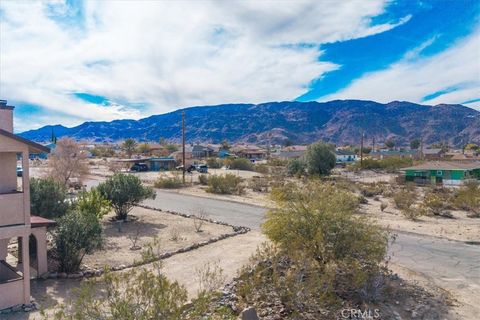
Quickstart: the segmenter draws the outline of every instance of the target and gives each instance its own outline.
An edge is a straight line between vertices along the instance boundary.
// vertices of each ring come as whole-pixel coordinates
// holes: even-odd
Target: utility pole
[[[185,174],[186,168],[185,149],[185,112],[182,112],[182,152],[183,176],[183,183],[185,186]]]
[[[362,131],[361,140],[360,154],[361,168],[363,168],[363,154],[364,138],[364,131]]]
[[[375,152],[375,137],[374,135],[372,142],[372,152]]]

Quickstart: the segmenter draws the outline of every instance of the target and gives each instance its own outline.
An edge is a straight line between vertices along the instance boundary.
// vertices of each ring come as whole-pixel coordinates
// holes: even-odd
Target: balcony
[[[5,226],[23,224],[25,223],[24,200],[24,192],[13,192],[9,193],[0,193],[0,226]]]

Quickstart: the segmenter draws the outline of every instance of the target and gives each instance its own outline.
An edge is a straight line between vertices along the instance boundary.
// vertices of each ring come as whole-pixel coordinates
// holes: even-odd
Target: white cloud
[[[20,128],[40,126],[57,119],[70,125],[87,120],[109,120],[117,118],[138,118],[154,113],[161,113],[183,106],[214,104],[236,102],[259,102],[275,100],[290,100],[305,92],[310,82],[324,73],[339,67],[331,63],[318,61],[318,44],[361,37],[385,31],[409,20],[409,16],[396,23],[370,26],[371,18],[384,12],[387,0],[363,1],[310,1],[88,1],[84,3],[84,24],[74,23],[75,16],[63,2],[1,1],[2,18],[0,29],[0,97],[42,106],[50,111],[53,117],[48,119],[21,119]],[[120,103],[144,103],[150,107],[142,113],[129,107],[105,107],[84,102],[72,96],[75,91],[103,96]]]
[[[322,101],[337,99],[368,99],[383,102],[389,102],[393,100],[403,100],[434,105],[444,103],[456,104],[480,97],[480,28],[477,28],[473,34],[459,41],[446,50],[430,57],[418,57],[421,50],[430,45],[434,39],[429,40],[421,46],[406,54],[404,59],[381,71],[366,74],[338,93],[322,97]],[[480,102],[464,104],[480,111]],[[441,94],[428,100],[423,101],[424,97],[437,93]]]

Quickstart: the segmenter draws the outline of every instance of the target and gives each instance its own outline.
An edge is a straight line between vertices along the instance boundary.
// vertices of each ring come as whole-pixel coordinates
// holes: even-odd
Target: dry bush
[[[184,187],[182,179],[178,176],[180,175],[175,175],[171,177],[165,175],[161,175],[156,181],[155,179],[154,186],[155,188],[170,189],[176,189]]]
[[[202,174],[198,176],[199,183],[202,185],[208,185],[208,176],[206,174]]]
[[[223,272],[223,269],[219,265],[219,261],[212,263],[208,262],[201,268],[195,270],[196,275],[198,279],[199,287],[199,294],[202,292],[211,292],[219,289],[226,281],[226,277]]]
[[[449,210],[448,210],[451,206],[452,198],[450,193],[445,189],[432,189],[427,191],[424,197],[422,205],[423,209],[425,210],[427,214],[449,218],[453,218],[453,216]]]
[[[196,232],[199,233],[203,231],[202,228],[207,218],[207,215],[205,211],[206,210],[200,209],[198,213],[198,215],[194,215],[193,217],[194,227]]]
[[[58,142],[54,151],[50,154],[48,162],[49,170],[49,175],[56,181],[66,186],[68,186],[70,182],[75,181],[81,184],[82,179],[89,173],[89,170],[87,160],[87,155],[81,151],[79,146],[73,139],[67,138],[62,138]]]
[[[269,182],[268,178],[264,177],[253,177],[249,182],[248,187],[249,185],[249,188],[256,192],[268,192],[269,186],[270,185]]]
[[[222,176],[220,175],[213,175],[208,178],[208,185],[207,192],[218,194],[235,194],[240,195],[245,192],[245,188],[243,185],[243,179],[232,174],[226,174]]]
[[[480,218],[480,184],[477,182],[471,182],[466,184],[457,191],[455,195],[455,200],[454,200],[458,207],[459,207],[470,212],[469,217]]]

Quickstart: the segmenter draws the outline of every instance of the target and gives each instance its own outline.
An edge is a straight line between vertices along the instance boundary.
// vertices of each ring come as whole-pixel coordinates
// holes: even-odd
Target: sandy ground
[[[152,243],[155,236],[159,241],[160,253],[171,251],[224,234],[233,232],[231,227],[205,222],[202,224],[202,232],[196,232],[194,225],[194,219],[185,218],[167,213],[135,207],[129,215],[139,220],[125,223],[111,222],[110,219],[113,215],[113,213],[106,216],[103,221],[106,240],[104,250],[97,251],[90,255],[86,255],[84,259],[83,264],[89,267],[101,268],[106,265],[113,266],[128,265],[136,261],[140,261],[142,250],[129,250],[133,245],[134,238],[138,236],[136,244],[144,249],[147,245]],[[173,240],[174,236],[178,237],[178,240]]]
[[[459,241],[480,241],[480,218],[467,218],[467,213],[463,211],[451,211],[455,219],[444,218],[432,216],[421,216],[418,220],[414,221],[407,219],[394,205],[391,199],[380,197],[378,202],[368,197],[369,204],[362,205],[362,210],[375,219],[383,226],[395,230],[420,234],[430,236]],[[383,213],[380,208],[381,201],[388,202],[388,206]]]
[[[447,298],[445,299],[451,303],[448,305],[450,315],[451,313],[453,319],[464,320],[470,319],[471,320],[478,319],[478,315],[480,314],[480,307],[478,304],[478,291],[474,292],[471,290],[464,290],[464,288],[455,288],[455,290],[446,290],[439,286],[435,281],[435,279],[428,278],[423,275],[399,265],[390,263],[389,266],[391,270],[402,278],[419,285],[438,296],[443,296]]]
[[[224,284],[228,283],[236,276],[237,272],[243,265],[247,264],[250,258],[256,251],[257,246],[267,239],[259,232],[252,231],[252,232],[223,240],[190,252],[179,254],[167,259],[163,260],[163,266],[162,270],[169,279],[175,280],[186,287],[190,298],[195,296],[199,287],[199,283],[196,271],[204,268],[207,263],[214,263],[223,269],[224,280]],[[47,312],[51,312],[52,308],[58,303],[68,303],[71,298],[75,296],[74,289],[80,287],[81,280],[67,280],[56,280],[32,281],[32,296]],[[21,312],[2,317],[1,319],[9,320],[28,319],[42,319],[40,312],[27,313]],[[145,268],[152,268],[152,265],[146,265]]]

